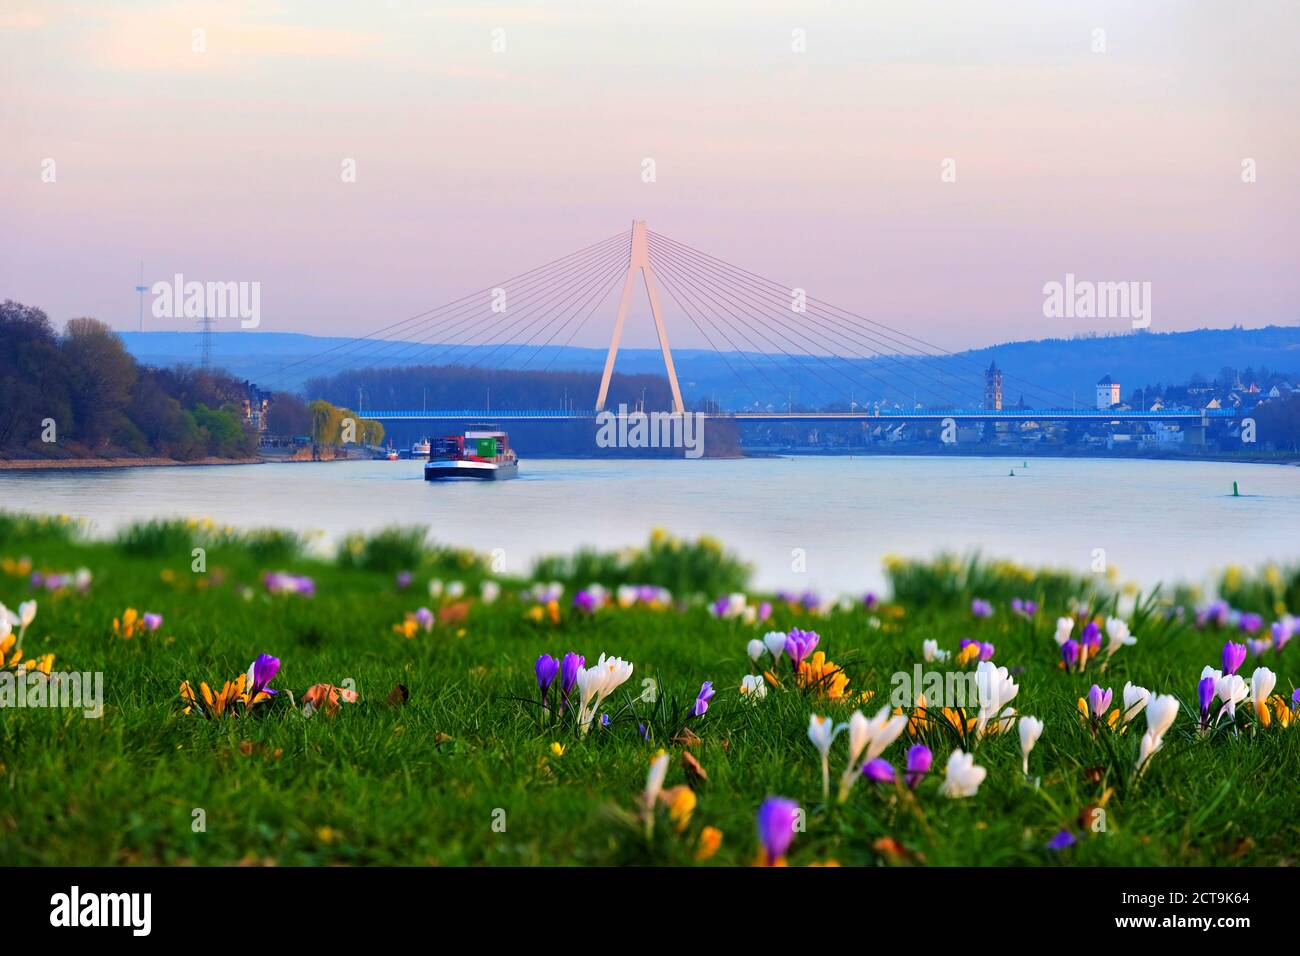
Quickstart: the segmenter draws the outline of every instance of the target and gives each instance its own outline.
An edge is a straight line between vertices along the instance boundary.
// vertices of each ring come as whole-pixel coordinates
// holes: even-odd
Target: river
[[[1224,565],[1300,559],[1300,470],[1289,466],[1189,461],[899,457],[797,457],[766,459],[670,461],[525,460],[518,480],[495,483],[425,483],[418,462],[371,461],[0,473],[0,509],[86,517],[99,535],[135,519],[163,516],[204,516],[239,527],[277,526],[319,531],[321,548],[348,531],[427,523],[435,539],[485,552],[502,548],[508,572],[525,571],[534,557],[587,545],[610,548],[643,543],[656,525],[682,536],[710,533],[755,566],[757,586],[852,593],[881,588],[884,555],[925,556],[947,549],[1087,572],[1099,547],[1124,580],[1205,583]],[[803,549],[806,571],[793,571],[795,549]],[[1233,480],[1240,483],[1241,497],[1231,497]]]

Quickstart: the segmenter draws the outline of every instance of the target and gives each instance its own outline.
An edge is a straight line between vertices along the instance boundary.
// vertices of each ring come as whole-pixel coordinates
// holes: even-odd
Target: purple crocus
[[[426,631],[430,630],[434,622],[434,616],[431,610],[426,607],[419,607],[415,613],[415,618],[420,627]]]
[[[1030,619],[1037,613],[1038,607],[1035,601],[1015,598],[1011,601],[1011,607],[1014,613],[1026,619]]]
[[[1296,688],[1293,692],[1292,697],[1291,696],[1293,710],[1300,710],[1300,688]]]
[[[804,631],[798,628],[794,628],[786,635],[785,652],[791,660],[793,669],[797,671],[801,663],[816,647],[820,639],[818,634],[813,631]]]
[[[638,723],[638,734],[643,741],[648,741],[649,737],[649,732],[647,726],[643,723]]]
[[[758,620],[761,622],[765,622],[771,617],[772,611],[772,604],[768,601],[762,601],[758,607]]]
[[[573,606],[579,610],[588,613],[593,613],[597,608],[598,602],[596,597],[591,591],[583,589],[577,592],[574,597],[573,602]]]
[[[1072,639],[1067,639],[1061,646],[1061,653],[1067,670],[1073,669],[1079,660],[1080,652],[1080,643]]]
[[[147,630],[152,632],[158,630],[161,626],[163,622],[162,615],[152,612],[145,612],[142,617],[142,623]]]
[[[1197,613],[1197,627],[1203,627],[1208,624],[1218,627],[1224,626],[1230,618],[1231,609],[1227,602],[1222,600],[1215,600],[1208,604]]]
[[[1259,657],[1272,647],[1272,642],[1271,638],[1257,639],[1252,637],[1247,639],[1246,643],[1249,653],[1253,657]]]
[[[1222,653],[1222,660],[1224,675],[1235,675],[1247,658],[1247,648],[1244,644],[1240,644],[1229,641],[1224,646]]]
[[[600,725],[603,729],[607,729],[611,726],[611,721],[610,717],[607,713],[603,713],[600,718]]]
[[[980,652],[979,657],[980,661],[988,661],[993,658],[995,651],[995,646],[989,642],[982,642],[980,645]]]
[[[768,797],[760,807],[757,816],[759,839],[763,847],[767,865],[774,865],[784,856],[793,840],[796,825],[798,820],[799,808],[795,801],[780,797]]]
[[[565,710],[570,693],[576,682],[578,673],[585,665],[585,657],[569,651],[562,660],[560,676],[562,697],[559,709],[561,713]]]
[[[874,610],[878,604],[878,597],[872,592],[867,592],[863,598],[864,607],[868,610]]]
[[[560,668],[560,662],[555,658],[547,654],[541,654],[535,664],[535,673],[541,696],[541,702],[544,709],[547,705],[549,688],[553,682]]]
[[[1087,699],[1090,711],[1094,718],[1102,718],[1110,708],[1113,697],[1113,691],[1109,688],[1104,690],[1095,684],[1090,688]]]
[[[269,696],[273,696],[278,692],[268,686],[270,682],[276,675],[280,666],[280,660],[268,654],[263,653],[251,664],[247,674],[248,694],[250,700],[256,698],[259,693],[265,693]]]
[[[1272,624],[1271,631],[1276,649],[1280,651],[1295,633],[1295,622],[1290,618],[1285,618]]]
[[[992,616],[993,612],[993,607],[989,601],[979,598],[974,598],[971,603],[971,614],[977,618],[988,618]]]
[[[1101,629],[1096,621],[1089,621],[1083,630],[1081,637],[1081,643],[1087,647],[1090,655],[1093,655],[1100,651],[1101,645]]]
[[[397,573],[395,580],[396,586],[398,590],[405,590],[410,586],[413,580],[413,574],[409,571],[402,571]]]
[[[711,698],[716,694],[711,681],[705,681],[702,685],[694,705],[693,714],[696,718],[702,716],[707,712]]]
[[[1241,631],[1248,634],[1252,634],[1260,630],[1263,625],[1263,619],[1260,614],[1251,612],[1242,612],[1239,619],[1239,627]]]
[[[1210,708],[1215,698],[1215,679],[1211,676],[1207,676],[1198,683],[1198,692],[1201,720],[1200,726],[1203,731],[1209,727],[1209,714]]]
[[[919,784],[931,767],[933,756],[929,748],[923,744],[915,744],[908,750],[907,757],[905,780],[909,788],[914,789]]]
[[[892,765],[886,759],[878,757],[864,764],[861,771],[864,777],[877,783],[886,784],[895,782],[896,774]]]
[[[1059,832],[1046,844],[1046,848],[1051,850],[1060,851],[1077,844],[1077,839],[1068,829],[1064,829]]]

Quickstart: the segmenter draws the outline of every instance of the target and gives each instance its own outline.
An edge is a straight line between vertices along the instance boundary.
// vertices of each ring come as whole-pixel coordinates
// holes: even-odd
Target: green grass
[[[745,642],[770,628],[710,616],[711,590],[681,609],[606,608],[589,617],[573,611],[567,590],[558,625],[527,620],[522,581],[506,582],[496,604],[471,603],[467,618],[406,639],[391,628],[428,599],[429,577],[466,580],[473,596],[489,562],[446,550],[420,551],[391,533],[335,562],[309,559],[294,536],[228,534],[160,523],[129,530],[110,542],[85,540],[67,525],[0,514],[0,559],[30,558],[36,571],[93,571],[90,592],[43,593],[23,650],[56,653],[55,670],[103,671],[107,706],[101,720],[67,710],[0,710],[0,865],[53,864],[690,864],[703,826],[723,831],[722,849],[705,865],[749,864],[756,852],[755,810],[768,794],[799,800],[808,817],[788,856],[793,866],[834,859],[844,865],[901,862],[874,848],[889,836],[927,864],[1292,864],[1298,840],[1295,782],[1300,773],[1300,724],[1197,738],[1191,707],[1202,666],[1217,663],[1226,634],[1175,622],[1143,600],[1136,646],[1120,650],[1104,673],[1068,674],[1058,668],[1052,626],[1070,592],[1110,611],[1118,597],[1089,582],[982,561],[894,565],[900,603],[812,616],[777,601],[772,628],[815,628],[829,657],[845,668],[852,692],[876,691],[869,716],[888,698],[892,673],[912,670],[928,637],[953,651],[964,636],[991,641],[1021,686],[1014,706],[1047,722],[1024,780],[1016,732],[982,739],[974,753],[989,775],[975,797],[950,801],[937,792],[954,735],[929,731],[935,766],[911,801],[861,779],[845,804],[822,802],[819,759],[806,734],[811,712],[846,720],[854,705],[826,702],[787,685],[753,706],[736,691],[750,667]],[[602,651],[633,661],[636,672],[606,707],[614,724],[583,737],[570,726],[545,725],[535,701],[534,660],[571,650],[593,662]],[[1075,702],[1096,679],[1119,695],[1126,680],[1182,698],[1184,709],[1143,778],[1131,773],[1144,718],[1125,735],[1093,737],[1079,722]],[[666,786],[689,783],[674,736],[704,679],[719,691],[706,715],[687,724],[701,739],[692,752],[707,771],[690,825],[679,835],[661,813],[651,841],[632,818],[651,755],[661,746],[673,755]],[[280,657],[279,697],[245,717],[209,721],[181,711],[178,683],[233,679],[262,651]],[[611,587],[632,567],[675,581],[688,580],[659,540],[640,554],[548,562],[541,570],[609,569]],[[361,697],[334,717],[304,718],[289,702],[315,683],[349,680]],[[267,595],[260,577],[272,569],[308,574],[316,581],[315,597]],[[164,615],[162,629],[123,640],[111,624],[128,607]],[[1288,695],[1300,676],[1299,645],[1265,662],[1279,674],[1277,692]],[[0,600],[11,608],[33,595],[23,571],[0,574]],[[1077,819],[1108,792],[1105,833],[1084,832]],[[1045,601],[1032,626],[1007,611],[1009,595]],[[1081,839],[1061,854],[1043,846],[1067,825]],[[995,601],[995,616],[977,622],[968,608],[975,595]],[[739,562],[718,551],[719,581],[734,586]],[[832,750],[832,784],[846,761],[845,734]],[[400,593],[392,572],[408,561],[416,581]],[[658,682],[657,704],[635,700],[646,677]],[[905,734],[884,753],[897,766],[912,740]],[[195,546],[206,547],[207,574],[191,571]],[[689,569],[700,567],[699,545],[683,544]],[[404,706],[386,700],[398,682],[410,690]],[[194,833],[193,811],[202,808],[207,830]]]

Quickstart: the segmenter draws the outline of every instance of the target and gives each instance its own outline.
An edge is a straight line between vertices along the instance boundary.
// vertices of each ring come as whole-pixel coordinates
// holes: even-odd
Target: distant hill
[[[760,404],[784,407],[789,401],[812,408],[851,397],[859,403],[978,404],[982,397],[982,369],[994,361],[1004,372],[1004,404],[1015,404],[1022,395],[1030,406],[1091,404],[1096,381],[1107,374],[1121,383],[1125,397],[1136,387],[1185,382],[1198,375],[1212,381],[1222,369],[1285,372],[1293,382],[1300,380],[1300,326],[1272,326],[1260,329],[1214,329],[1016,342],[939,357],[886,356],[849,360],[675,348],[674,358],[688,403],[712,398],[727,409]],[[352,339],[290,333],[248,332],[213,333],[212,362],[265,388],[298,388],[306,379],[359,367],[483,362],[484,367],[598,371],[604,366],[605,349],[573,348],[538,350],[513,346],[447,347],[422,343],[359,343]],[[154,365],[191,364],[198,361],[200,335],[188,332],[121,332],[127,349],[141,362]],[[655,349],[622,349],[617,368],[622,373],[662,373],[662,359]]]

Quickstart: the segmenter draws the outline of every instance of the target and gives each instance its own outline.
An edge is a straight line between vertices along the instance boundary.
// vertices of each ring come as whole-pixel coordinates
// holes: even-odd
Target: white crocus
[[[1145,688],[1126,682],[1123,689],[1123,710],[1122,719],[1126,723],[1132,720],[1147,707],[1151,696],[1150,691]]]
[[[1148,729],[1141,739],[1137,769],[1144,773],[1148,760],[1163,746],[1163,738],[1177,716],[1180,706],[1176,697],[1172,695],[1157,695],[1150,695],[1146,708]]]
[[[492,604],[497,600],[501,592],[501,586],[497,581],[490,579],[486,579],[481,583],[480,592],[480,597],[484,604]]]
[[[1225,711],[1229,720],[1235,720],[1236,705],[1246,699],[1250,693],[1250,688],[1240,675],[1233,674],[1219,677],[1216,681],[1215,694],[1224,703],[1224,707],[1220,714],[1220,718]]]
[[[1057,644],[1062,645],[1070,638],[1075,622],[1073,618],[1069,617],[1061,617],[1057,619],[1054,637]]]
[[[1030,716],[1022,716],[1019,721],[1019,734],[1023,765],[1023,772],[1028,776],[1028,764],[1029,756],[1044,728],[1044,723],[1040,719]]]
[[[746,675],[741,681],[740,693],[755,704],[767,696],[767,685],[765,679],[760,675]]]
[[[642,798],[642,807],[647,835],[651,834],[653,830],[655,807],[662,789],[669,768],[670,758],[666,751],[660,750],[655,755],[651,761]]]
[[[787,636],[785,632],[775,631],[771,631],[764,635],[763,642],[766,648],[775,660],[779,662],[784,652]]]
[[[1107,636],[1107,643],[1104,650],[1108,659],[1122,646],[1130,646],[1136,643],[1136,637],[1132,636],[1126,622],[1119,618],[1107,618],[1105,629]]]
[[[975,765],[973,756],[958,749],[951,754],[946,765],[946,775],[939,791],[948,798],[962,798],[974,796],[987,774],[986,768]]]
[[[1261,712],[1277,683],[1277,675],[1267,667],[1258,667],[1252,675],[1251,682],[1250,699],[1257,714]]]
[[[839,791],[839,802],[846,800],[864,765],[879,757],[884,750],[898,738],[907,726],[908,718],[904,715],[891,715],[889,706],[885,706],[870,720],[859,711],[855,711],[846,725],[849,731],[849,760],[841,781]]]
[[[579,671],[577,677],[580,704],[579,715],[579,723],[583,733],[587,732],[598,710],[611,693],[629,679],[633,671],[633,664],[616,657],[607,657],[603,652],[594,666]]]
[[[0,613],[0,642],[4,641],[12,632],[13,626],[7,615]],[[3,664],[3,660],[0,660],[0,664]]]
[[[1009,675],[1008,668],[995,666],[991,661],[983,661],[976,667],[976,682],[980,707],[976,727],[976,735],[982,735],[989,720],[997,718],[1000,712],[1018,693],[1018,685]]]
[[[747,645],[747,653],[751,660],[756,663],[766,651],[766,647],[762,640],[755,638],[749,641]]]
[[[436,600],[442,596],[444,589],[443,582],[439,579],[431,579],[428,584],[428,592],[431,598]]]
[[[838,732],[843,729],[844,725],[837,728],[830,717],[813,714],[810,718],[808,732],[808,737],[820,754],[822,770],[823,788],[823,798],[829,798],[829,752],[834,739]]]
[[[945,661],[949,656],[949,652],[939,648],[937,640],[930,639],[923,641],[923,658],[927,662]]]

